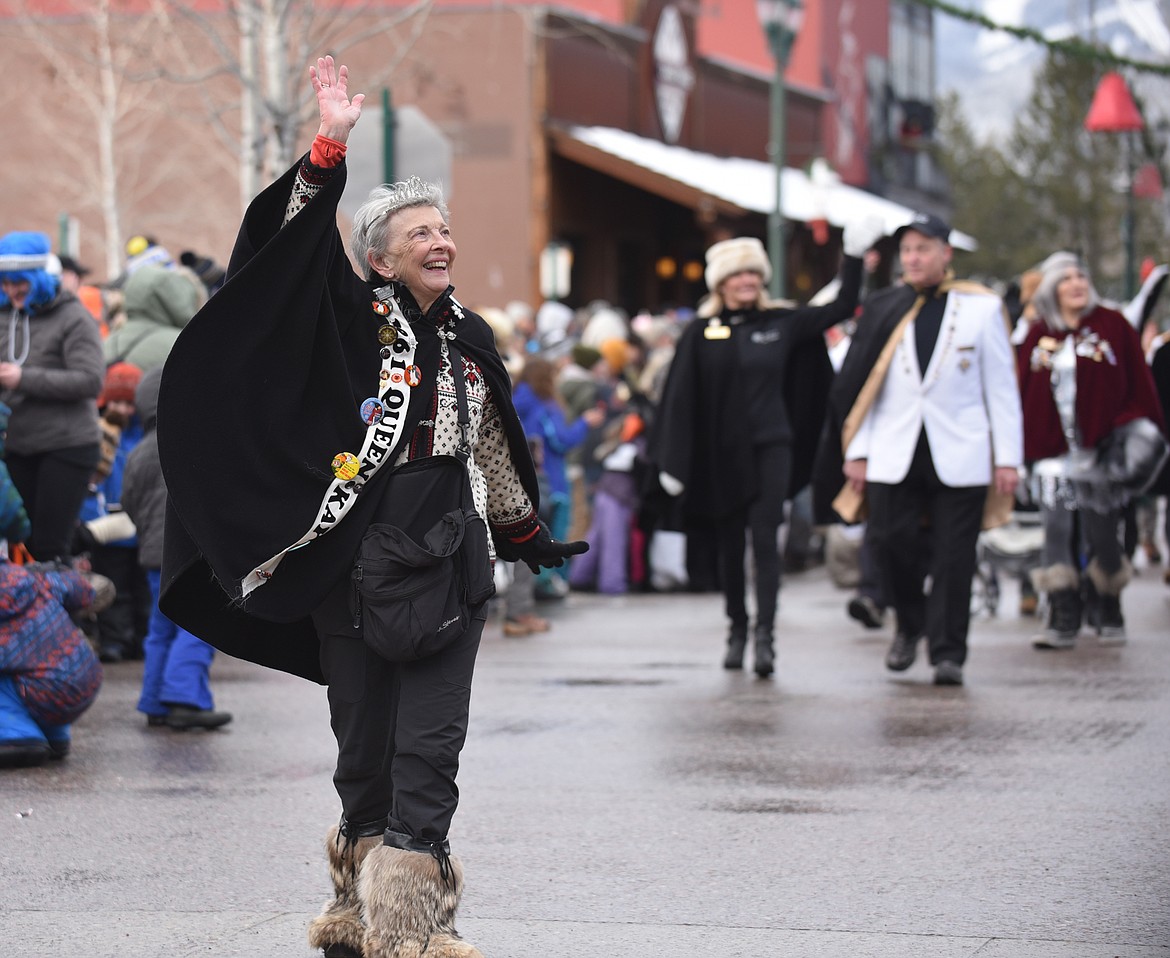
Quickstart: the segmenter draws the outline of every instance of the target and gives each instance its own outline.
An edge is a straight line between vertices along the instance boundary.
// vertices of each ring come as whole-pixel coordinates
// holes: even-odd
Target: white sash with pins
[[[314,521],[308,530],[293,543],[255,568],[240,582],[242,595],[246,596],[269,580],[285,555],[308,544],[332,530],[351,509],[365,484],[389,459],[389,454],[398,444],[404,428],[411,387],[407,381],[407,370],[414,366],[417,340],[390,285],[375,290],[376,303],[384,304],[390,310],[382,316],[386,325],[394,326],[397,334],[393,342],[389,343],[381,364],[378,397],[385,410],[383,418],[368,427],[361,449],[356,455],[360,465],[352,479],[335,478],[325,490]]]

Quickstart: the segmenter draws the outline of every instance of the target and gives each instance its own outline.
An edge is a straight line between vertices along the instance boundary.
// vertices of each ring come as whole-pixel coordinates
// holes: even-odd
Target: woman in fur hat
[[[102,387],[105,367],[98,324],[75,294],[61,288],[59,260],[51,254],[48,236],[34,232],[13,232],[0,239],[0,400],[12,408],[8,433],[7,460],[12,479],[23,498],[33,526],[27,548],[37,560],[69,559],[74,532],[91,475],[99,459],[100,441],[96,401]]]
[[[1049,617],[1045,631],[1033,641],[1036,648],[1071,649],[1082,625],[1082,585],[1097,599],[1094,625],[1101,641],[1116,644],[1126,641],[1120,596],[1132,573],[1118,534],[1119,515],[1134,491],[1095,476],[1097,453],[1125,424],[1145,418],[1164,430],[1162,414],[1149,368],[1144,359],[1137,334],[1122,314],[1101,304],[1084,264],[1071,252],[1056,252],[1041,265],[1042,277],[1031,302],[1038,316],[1018,352],[1023,411],[1025,462],[1030,466],[1032,492],[1041,509],[1045,538],[1041,567],[1032,573],[1035,586],[1049,595]],[[1087,583],[1082,582],[1079,542],[1088,541]]]
[[[773,631],[781,571],[777,540],[785,502],[807,483],[822,425],[831,370],[822,335],[830,326],[852,317],[857,306],[862,275],[862,256],[882,234],[877,224],[861,223],[845,226],[845,260],[837,300],[824,306],[802,307],[769,299],[764,291],[772,270],[761,241],[745,236],[716,243],[707,251],[705,277],[710,292],[681,336],[669,372],[651,443],[651,457],[659,470],[664,491],[679,498],[686,523],[714,528],[727,616],[731,622],[724,668],[742,669],[749,631],[744,560],[746,531],[750,531],[755,578],[754,671],[761,677],[771,676],[774,666]]]

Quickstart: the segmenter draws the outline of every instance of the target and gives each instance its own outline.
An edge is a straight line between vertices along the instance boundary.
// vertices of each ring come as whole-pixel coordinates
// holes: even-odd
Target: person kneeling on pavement
[[[70,751],[71,725],[95,700],[102,682],[102,668],[92,647],[69,613],[109,603],[113,597],[108,580],[100,580],[104,588],[99,590],[82,574],[61,563],[33,563],[17,566],[0,553],[0,767],[41,765],[48,759],[63,759]]]

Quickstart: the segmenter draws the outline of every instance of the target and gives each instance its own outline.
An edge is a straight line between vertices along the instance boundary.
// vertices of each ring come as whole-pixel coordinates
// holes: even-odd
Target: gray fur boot
[[[1095,558],[1090,561],[1087,570],[1090,579],[1098,594],[1099,610],[1097,625],[1099,640],[1104,644],[1124,644],[1126,640],[1125,624],[1120,602],[1120,594],[1129,583],[1132,577],[1132,567],[1128,559],[1122,556],[1122,566],[1113,574],[1105,573]]]
[[[321,914],[312,921],[308,929],[308,940],[311,948],[324,950],[326,956],[363,955],[362,946],[365,930],[361,918],[361,906],[357,890],[358,877],[364,860],[370,852],[381,844],[384,827],[384,821],[373,835],[356,835],[347,839],[338,825],[329,830],[325,843],[329,872],[334,888],[335,898],[326,904]]]
[[[358,890],[366,926],[362,949],[363,958],[484,958],[478,949],[459,938],[454,927],[454,917],[463,889],[463,871],[460,861],[443,854],[441,859],[428,852],[382,845],[370,852],[359,875]]]
[[[1046,593],[1059,592],[1071,589],[1078,589],[1080,585],[1080,577],[1078,572],[1071,564],[1055,564],[1048,567],[1042,567],[1031,570],[1030,575],[1034,587],[1037,591]]]

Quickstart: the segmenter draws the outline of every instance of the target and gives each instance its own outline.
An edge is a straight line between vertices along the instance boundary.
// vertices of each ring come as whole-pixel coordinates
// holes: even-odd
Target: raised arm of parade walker
[[[360,93],[349,96],[349,79],[348,68],[344,65],[337,66],[332,56],[327,55],[309,67],[311,82],[318,101],[320,120],[318,135],[344,145],[360,114],[365,95]]]

